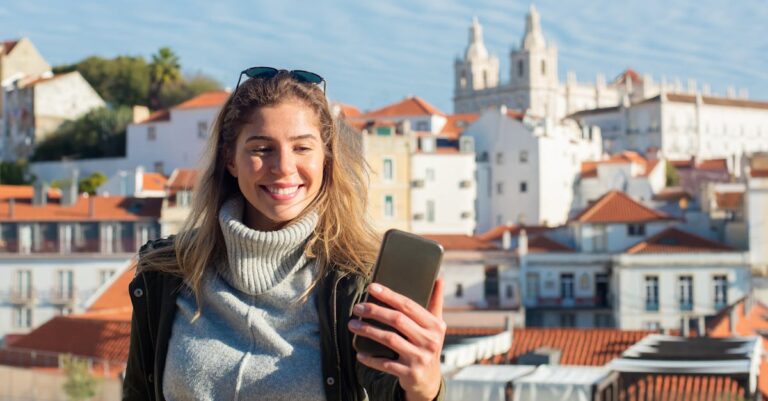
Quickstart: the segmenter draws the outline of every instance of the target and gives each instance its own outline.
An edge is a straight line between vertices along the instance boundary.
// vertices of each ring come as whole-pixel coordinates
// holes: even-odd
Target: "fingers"
[[[402,377],[409,373],[409,367],[397,361],[384,358],[376,358],[364,353],[357,353],[357,360],[363,364],[374,369],[388,373],[397,377]]]
[[[437,328],[441,326],[442,320],[426,309],[414,301],[380,284],[372,283],[369,287],[369,294],[394,309],[400,311],[422,327],[429,328]]]
[[[356,304],[353,310],[353,314],[359,317],[371,319],[385,324],[395,329],[415,345],[426,347],[432,350],[439,339],[435,334],[420,326],[410,318],[401,312],[371,303]]]
[[[420,353],[418,347],[407,340],[397,333],[387,330],[382,329],[356,319],[351,319],[348,324],[349,329],[356,335],[366,337],[391,349],[399,355],[399,360],[406,361],[412,358],[410,356]]]

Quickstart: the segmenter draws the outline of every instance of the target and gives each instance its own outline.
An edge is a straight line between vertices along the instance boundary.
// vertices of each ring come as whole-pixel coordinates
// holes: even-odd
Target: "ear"
[[[226,163],[226,167],[230,174],[235,178],[237,178],[237,170],[235,166],[234,159],[231,155],[228,154],[228,152],[225,152],[224,157],[227,161]]]

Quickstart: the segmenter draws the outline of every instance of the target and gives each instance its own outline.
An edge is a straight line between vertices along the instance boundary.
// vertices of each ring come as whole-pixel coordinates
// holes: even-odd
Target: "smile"
[[[299,191],[299,190],[303,185],[284,186],[266,185],[262,185],[261,188],[270,195],[273,199],[278,200],[285,200],[292,199]]]

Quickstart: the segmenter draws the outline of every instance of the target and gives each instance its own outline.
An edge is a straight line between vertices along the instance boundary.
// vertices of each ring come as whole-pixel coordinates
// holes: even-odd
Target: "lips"
[[[295,197],[299,192],[303,185],[299,184],[280,184],[276,185],[261,185],[260,188],[271,197],[276,200],[289,200]]]

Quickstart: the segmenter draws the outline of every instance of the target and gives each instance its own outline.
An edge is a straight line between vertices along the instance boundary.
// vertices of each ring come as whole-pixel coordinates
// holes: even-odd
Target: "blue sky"
[[[187,72],[204,71],[227,86],[233,86],[242,68],[257,65],[307,69],[327,78],[329,97],[369,110],[411,95],[420,96],[446,112],[452,112],[453,60],[465,50],[471,16],[477,16],[483,24],[487,48],[500,57],[502,81],[508,81],[508,51],[519,44],[529,2],[502,0],[451,0],[231,1],[160,1],[136,0],[129,2],[83,0],[68,2],[52,0],[3,0],[0,4],[0,39],[28,36],[52,65],[71,63],[90,55],[109,57],[121,54],[148,56],[164,45],[174,48]],[[557,43],[559,50],[559,74],[562,80],[568,70],[574,71],[580,81],[592,81],[599,71],[610,79],[627,67],[660,78],[696,79],[699,84],[708,82],[716,93],[725,93],[727,85],[748,89],[751,98],[768,100],[768,6],[767,0],[742,0],[731,2],[712,0],[684,1],[536,0],[546,38]]]

